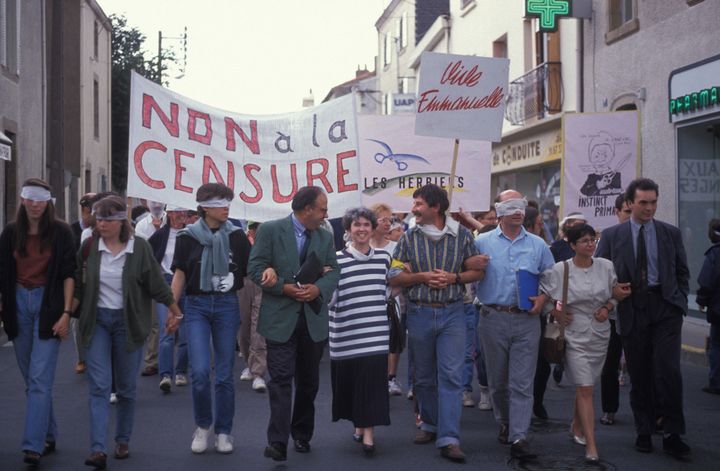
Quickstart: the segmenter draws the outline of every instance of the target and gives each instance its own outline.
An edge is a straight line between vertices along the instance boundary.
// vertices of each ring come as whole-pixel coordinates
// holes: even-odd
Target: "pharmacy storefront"
[[[544,120],[536,125],[504,134],[502,142],[492,145],[492,187],[494,191],[492,197],[507,189],[515,189],[524,194],[527,198],[538,202],[546,226],[550,231],[552,240],[557,235],[558,215],[560,200],[561,161],[563,149],[560,116]]]
[[[673,71],[669,78],[668,112],[670,121],[675,127],[678,170],[678,225],[682,230],[691,275],[690,282],[690,293],[695,294],[698,288],[696,279],[702,265],[705,251],[711,244],[708,237],[708,224],[711,219],[720,217],[720,55]]]

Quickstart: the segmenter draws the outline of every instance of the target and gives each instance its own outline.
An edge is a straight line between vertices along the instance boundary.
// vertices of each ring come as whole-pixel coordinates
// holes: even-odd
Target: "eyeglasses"
[[[581,239],[583,240],[578,240],[576,243],[576,245],[593,245],[598,243],[599,239]]]

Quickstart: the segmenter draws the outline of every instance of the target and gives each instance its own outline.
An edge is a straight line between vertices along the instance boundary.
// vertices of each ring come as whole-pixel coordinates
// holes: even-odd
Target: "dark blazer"
[[[164,257],[169,239],[170,229],[170,224],[166,224],[152,234],[148,240],[153,252],[154,257],[159,264],[161,264]]]
[[[720,324],[720,243],[716,243],[705,252],[705,259],[697,280],[699,285],[699,289],[697,293],[697,303],[698,305],[707,307],[706,315],[708,323],[715,324]]]
[[[80,224],[80,221],[76,221],[71,224],[70,228],[71,228],[73,234],[76,247],[76,251],[80,248],[81,244],[81,237],[83,229],[82,228]]]
[[[262,287],[263,295],[257,328],[257,331],[267,339],[277,342],[286,342],[293,333],[301,308],[301,303],[281,293],[285,283],[294,283],[293,276],[300,269],[299,257],[292,219],[289,215],[285,218],[263,223],[257,231],[248,264],[248,276],[260,287],[262,274],[266,268],[271,267],[277,272],[278,280],[274,286]],[[328,335],[328,304],[337,285],[340,275],[335,253],[332,234],[324,229],[318,229],[312,232],[308,253],[314,252],[324,266],[332,268],[314,284],[319,288],[322,308],[319,314],[315,314],[311,309],[306,309],[306,320],[309,333],[314,342],[318,342],[326,339]]]
[[[657,238],[659,279],[661,284],[662,297],[667,302],[677,308],[678,314],[687,314],[687,298],[689,291],[689,271],[680,229],[658,220],[654,220]],[[634,248],[630,220],[603,230],[596,252],[596,256],[608,259],[613,262],[617,276],[619,282],[631,282],[633,287],[639,282],[635,278],[636,273]],[[628,335],[632,330],[635,324],[644,320],[635,317],[632,300],[633,294],[618,304],[618,317],[621,335]]]

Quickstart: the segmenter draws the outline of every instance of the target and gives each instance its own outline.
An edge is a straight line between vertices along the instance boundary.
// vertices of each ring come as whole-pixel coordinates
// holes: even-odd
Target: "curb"
[[[697,366],[708,367],[708,362],[707,355],[705,349],[683,344],[681,348],[681,361],[684,362],[690,363]]]

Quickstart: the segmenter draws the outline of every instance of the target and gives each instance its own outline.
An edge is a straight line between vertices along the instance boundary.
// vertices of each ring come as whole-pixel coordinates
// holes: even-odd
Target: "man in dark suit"
[[[267,434],[269,443],[263,455],[277,461],[285,461],[289,435],[293,437],[295,450],[300,453],[308,453],[314,429],[314,401],[319,387],[319,363],[328,335],[328,303],[338,283],[339,275],[332,234],[320,227],[327,214],[327,196],[318,187],[302,187],[292,199],[292,214],[285,218],[263,223],[257,232],[248,265],[248,274],[255,283],[264,288],[257,330],[266,339],[268,371],[270,375],[268,386],[271,413]],[[328,271],[313,284],[298,285],[294,279],[302,264],[313,252]],[[277,279],[268,280],[267,268],[273,268]],[[295,383],[295,393],[293,402],[293,379]],[[314,307],[308,303],[315,300]],[[317,303],[321,306],[316,313]]]
[[[680,230],[674,226],[654,219],[658,198],[658,185],[650,179],[640,178],[631,182],[626,189],[627,202],[632,212],[630,220],[604,230],[596,254],[613,262],[621,289],[631,285],[632,294],[618,305],[618,320],[628,367],[632,381],[630,396],[637,434],[635,446],[639,452],[652,452],[651,435],[654,429],[656,416],[664,417],[663,451],[675,456],[690,454],[690,448],[679,437],[686,432],[683,410],[682,378],[680,367],[682,319],[687,312],[687,297],[689,289],[689,272]]]

